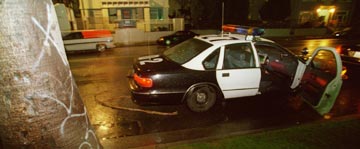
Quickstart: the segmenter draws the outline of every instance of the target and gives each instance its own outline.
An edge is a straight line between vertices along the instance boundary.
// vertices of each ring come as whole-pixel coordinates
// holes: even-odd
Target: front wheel
[[[191,111],[198,112],[203,112],[207,111],[214,106],[214,105],[216,101],[216,92],[214,88],[210,86],[200,86],[202,87],[197,87],[188,95],[186,99],[186,103],[188,107]]]
[[[106,45],[102,44],[98,44],[100,45],[96,45],[98,46],[96,47],[99,52],[101,52],[105,51],[106,47]]]

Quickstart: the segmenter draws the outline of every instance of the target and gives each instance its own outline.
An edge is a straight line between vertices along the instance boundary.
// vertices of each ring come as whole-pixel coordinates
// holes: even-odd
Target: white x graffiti
[[[57,22],[55,10],[50,7],[52,6],[48,4],[46,5],[47,15],[47,19],[48,23],[45,29],[35,17],[31,17],[32,22],[36,25],[45,36],[40,54],[37,60],[31,69],[35,70],[39,66],[41,61],[46,54],[51,56],[51,44],[54,46],[63,63],[65,67],[69,67],[68,62],[66,56],[64,52],[64,48],[62,44],[58,44],[52,35],[56,34],[59,30]],[[84,136],[85,140],[79,145],[79,149],[85,146],[93,147],[88,141],[90,136],[94,137],[97,144],[97,148],[100,148],[98,140],[97,140],[94,132],[89,127],[90,123],[88,121],[86,108],[84,107],[84,113],[73,113],[72,109],[74,100],[74,88],[76,85],[73,79],[71,71],[69,71],[69,75],[65,82],[70,81],[71,93],[69,97],[70,105],[68,106],[60,100],[55,97],[57,96],[50,95],[46,93],[38,93],[40,92],[35,93],[35,96],[40,97],[44,99],[52,100],[63,107],[67,111],[67,116],[60,125],[60,133],[64,136],[65,123],[72,118],[79,117],[84,117],[86,121],[86,128]],[[57,84],[61,84],[59,88],[66,88],[61,81],[54,76],[50,74],[46,73],[42,73],[41,78],[45,76],[49,77],[53,80],[57,81]]]
[[[39,66],[39,64],[43,57],[45,52],[49,55],[51,55],[51,50],[49,42],[50,41],[57,51],[57,52],[61,58],[64,65],[68,66],[68,63],[66,57],[63,53],[64,52],[60,52],[60,50],[64,50],[63,45],[58,45],[55,41],[51,35],[52,32],[51,31],[52,28],[56,28],[58,24],[56,23],[58,22],[53,19],[56,18],[56,14],[53,13],[55,13],[53,9],[53,11],[51,11],[50,5],[47,5],[47,15],[48,23],[46,29],[39,23],[35,17],[31,17],[31,18],[33,22],[44,34],[46,38],[44,40],[42,49],[39,57],[33,68],[34,69]]]

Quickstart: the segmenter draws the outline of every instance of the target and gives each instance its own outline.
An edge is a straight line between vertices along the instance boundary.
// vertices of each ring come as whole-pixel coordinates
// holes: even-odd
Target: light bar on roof
[[[264,29],[256,27],[243,26],[237,25],[233,25],[229,24],[231,25],[223,25],[222,27],[223,31],[235,33],[247,35],[259,36],[264,34]]]

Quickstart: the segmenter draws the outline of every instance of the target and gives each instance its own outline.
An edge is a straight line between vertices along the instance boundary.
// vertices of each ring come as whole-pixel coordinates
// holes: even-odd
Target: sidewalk
[[[271,129],[263,130],[257,133],[252,133],[245,135],[240,132],[235,132],[226,136],[219,136],[208,138],[178,142],[153,146],[150,148],[172,148],[176,149],[189,148],[247,148],[251,149],[256,148],[276,149],[283,148],[297,148],[301,149],[310,148],[324,148],[328,149],[335,148],[337,149],[342,148],[350,149],[355,148],[359,148],[360,144],[359,137],[360,139],[360,114],[328,120],[322,120],[317,122],[299,125],[281,129]]]

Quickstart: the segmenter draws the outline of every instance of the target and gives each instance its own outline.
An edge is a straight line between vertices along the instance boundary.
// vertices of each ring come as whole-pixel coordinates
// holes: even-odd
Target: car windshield
[[[169,59],[177,63],[182,64],[183,64],[191,59],[203,51],[211,46],[211,44],[194,38],[189,40],[188,40],[177,45],[165,51],[164,51],[163,55]]]

